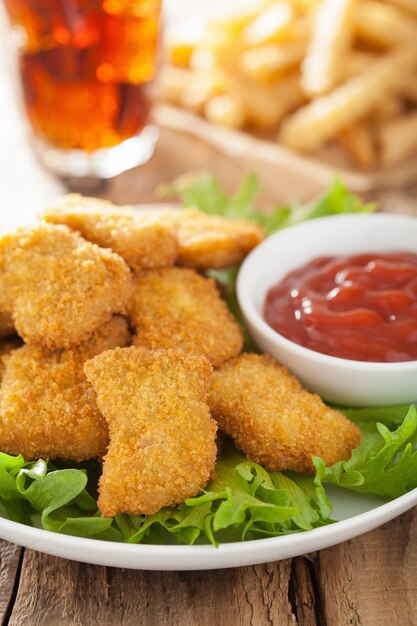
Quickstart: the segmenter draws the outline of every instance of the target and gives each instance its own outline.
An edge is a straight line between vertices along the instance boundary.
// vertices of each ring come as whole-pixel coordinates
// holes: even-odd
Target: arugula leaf
[[[325,495],[323,483],[328,483],[363,493],[374,494],[393,499],[417,487],[417,451],[416,447],[417,437],[417,413],[416,406],[412,405],[401,425],[396,430],[390,431],[382,422],[376,425],[378,432],[373,436],[368,436],[352,453],[351,458],[347,461],[341,461],[330,467],[326,467],[325,462],[316,456],[313,460],[316,471],[315,483],[318,491],[317,496],[319,500]]]
[[[229,197],[222,191],[216,178],[207,173],[198,175],[181,177],[169,185],[164,185],[157,188],[156,193],[159,197],[174,196],[179,197],[183,206],[197,208],[209,214],[214,214],[233,219],[247,219],[258,223],[268,235],[280,229],[307,220],[325,216],[347,213],[370,212],[374,211],[377,206],[373,203],[364,204],[357,195],[350,192],[339,177],[335,177],[330,189],[319,198],[307,204],[290,206],[277,206],[268,211],[260,211],[255,205],[255,201],[261,190],[261,186],[255,174],[249,174],[233,196]]]

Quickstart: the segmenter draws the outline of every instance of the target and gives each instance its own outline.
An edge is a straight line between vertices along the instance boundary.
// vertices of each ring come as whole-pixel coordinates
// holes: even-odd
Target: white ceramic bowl
[[[265,297],[269,289],[290,272],[319,256],[363,253],[409,251],[417,253],[417,218],[385,214],[351,214],[316,219],[281,231],[269,237],[246,258],[239,273],[237,287],[238,299],[248,328],[256,344],[264,351],[269,353],[296,375],[308,389],[317,393],[327,400],[350,406],[374,406],[409,403],[417,400],[417,361],[394,363],[375,363],[350,360],[325,355],[303,347],[285,338],[270,327],[263,318],[262,313]]]

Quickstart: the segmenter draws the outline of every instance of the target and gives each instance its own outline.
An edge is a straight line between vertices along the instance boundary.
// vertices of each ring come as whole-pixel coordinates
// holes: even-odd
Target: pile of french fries
[[[417,0],[253,0],[251,9],[213,20],[205,26],[204,33],[173,31],[166,37],[166,63],[160,75],[161,96],[167,101],[201,115],[214,124],[261,133],[298,152],[313,153],[328,145],[338,144],[360,168],[393,167],[417,153]]]

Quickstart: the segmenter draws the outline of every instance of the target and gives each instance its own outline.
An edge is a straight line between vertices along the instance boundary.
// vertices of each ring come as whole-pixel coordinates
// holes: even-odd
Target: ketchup
[[[417,360],[417,254],[408,253],[364,254],[350,256],[317,258],[289,274],[268,292],[264,306],[264,318],[269,325],[283,336],[302,346],[328,355],[354,360],[376,362],[399,362]]]

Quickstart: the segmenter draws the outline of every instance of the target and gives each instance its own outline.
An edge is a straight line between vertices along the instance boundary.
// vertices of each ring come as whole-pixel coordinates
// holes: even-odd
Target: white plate
[[[417,488],[390,502],[386,502],[378,497],[358,494],[333,487],[326,487],[326,492],[333,505],[333,519],[341,520],[331,525],[291,535],[241,542],[221,544],[218,548],[208,545],[189,546],[167,545],[136,545],[109,542],[69,536],[31,527],[5,519],[0,516],[0,538],[43,553],[92,564],[141,570],[176,571],[217,569],[244,566],[280,560],[305,554],[332,546],[367,532],[397,517],[417,504]],[[161,208],[163,204],[137,205],[142,210]]]
[[[108,542],[62,535],[27,526],[0,518],[0,536],[4,539],[32,549],[52,555],[93,564],[144,570],[200,570],[226,568],[269,562],[301,555],[335,545],[378,527],[411,508],[417,504],[417,488],[390,502],[381,504],[381,500],[375,497],[361,495],[339,489],[332,488],[327,490],[334,507],[334,518],[343,520],[331,525],[292,535],[235,543],[224,543],[218,549],[211,546],[143,545],[134,545]]]

